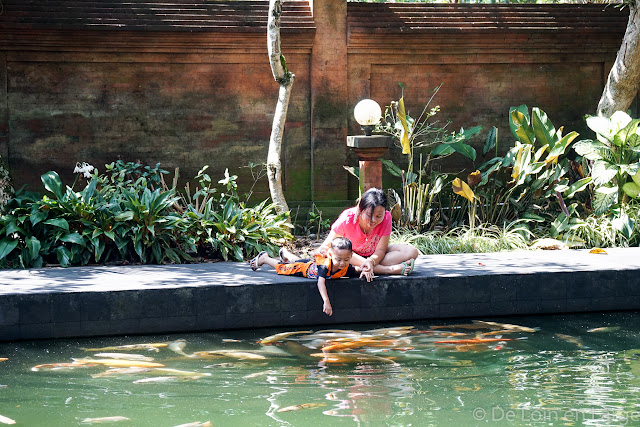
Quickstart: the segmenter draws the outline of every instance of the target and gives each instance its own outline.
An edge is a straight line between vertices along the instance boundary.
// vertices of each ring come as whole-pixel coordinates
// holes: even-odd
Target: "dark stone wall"
[[[10,14],[19,2],[11,0],[0,17],[0,153],[10,167],[16,186],[26,185],[41,191],[40,174],[52,169],[60,173],[66,183],[72,184],[74,163],[86,161],[100,168],[119,158],[172,169],[179,167],[182,180],[190,179],[207,163],[213,179],[221,178],[225,168],[238,175],[241,191],[247,191],[254,182],[247,164],[265,162],[278,89],[269,68],[264,27],[250,26],[230,30],[214,26],[193,31],[163,23],[132,29],[89,29],[66,16],[53,28],[42,21],[24,25],[26,15]],[[442,6],[446,28],[426,20],[433,13],[424,11],[423,27],[411,27],[413,21],[387,8],[404,6],[344,4],[343,0],[315,0],[313,28],[290,28],[281,35],[288,68],[296,75],[288,113],[283,150],[284,187],[291,209],[301,206],[305,216],[312,199],[331,216],[357,198],[357,183],[341,166],[358,164],[356,157],[345,147],[346,134],[361,134],[351,112],[361,98],[372,97],[383,106],[400,97],[399,81],[406,84],[405,99],[409,113],[417,116],[435,86],[444,83],[433,104],[442,107],[437,119],[450,122],[450,131],[482,124],[486,131],[493,125],[500,127],[501,150],[512,144],[506,115],[510,106],[525,104],[542,108],[556,125],[588,135],[581,116],[593,113],[626,26],[625,13],[595,5],[564,8],[562,26],[546,24],[527,30],[527,17],[549,15],[549,22],[557,22],[549,6],[533,6],[510,14],[511,25],[500,21],[508,9],[485,5],[489,18],[480,18],[480,12],[449,20],[447,14],[464,14],[464,5]],[[458,171],[475,166],[453,155],[438,167]],[[264,178],[255,186],[254,202],[268,197],[268,185]],[[407,161],[395,148],[389,156],[402,165]],[[473,143],[480,149],[484,133]],[[479,22],[499,23],[485,28]],[[385,185],[398,185],[387,177]]]

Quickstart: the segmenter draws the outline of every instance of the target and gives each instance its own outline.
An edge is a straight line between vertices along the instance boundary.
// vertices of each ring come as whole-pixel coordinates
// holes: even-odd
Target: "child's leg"
[[[255,257],[251,260],[249,262],[251,269],[255,271],[259,268],[264,264],[267,264],[275,268],[279,260],[272,258],[268,255],[266,251],[262,251]]]
[[[287,248],[283,247],[282,247],[279,252],[280,257],[284,263],[288,263],[293,262],[300,258],[296,255],[290,252]]]
[[[279,260],[277,260],[271,257],[267,254],[266,253],[259,257],[258,262],[258,266],[260,266],[264,264],[266,264],[274,268],[279,262]]]

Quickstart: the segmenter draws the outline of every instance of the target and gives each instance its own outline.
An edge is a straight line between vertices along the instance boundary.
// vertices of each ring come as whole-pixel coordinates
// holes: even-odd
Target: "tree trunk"
[[[270,0],[267,34],[269,59],[274,79],[280,84],[278,99],[273,120],[267,159],[267,173],[272,201],[278,206],[279,212],[289,211],[282,187],[282,180],[281,153],[282,141],[291,91],[295,76],[287,70],[285,59],[281,52],[280,41],[280,17],[282,13],[282,0]]]
[[[613,66],[610,72],[601,98],[598,105],[597,115],[609,117],[616,111],[626,111],[631,104],[638,92],[638,87],[640,80],[640,0],[636,0],[628,3],[630,11],[629,19],[624,37]]]

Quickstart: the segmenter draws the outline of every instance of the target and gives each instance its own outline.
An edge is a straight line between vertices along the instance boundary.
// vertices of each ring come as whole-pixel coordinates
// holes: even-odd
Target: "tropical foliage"
[[[179,194],[175,188],[167,189],[162,176],[167,173],[158,167],[143,167],[135,163],[117,162],[107,165],[105,175],[85,166],[75,169],[82,175],[78,179],[86,183],[81,191],[76,191],[73,187],[65,186],[57,173],[52,171],[43,174],[41,179],[47,193],[43,195],[21,192],[9,201],[7,213],[0,218],[0,262],[5,267],[24,268],[55,264],[65,266],[115,262],[136,263],[175,263],[192,261],[196,256],[207,256],[241,260],[261,250],[274,251],[275,247],[291,237],[287,224],[288,214],[276,214],[274,206],[266,201],[250,208],[237,195],[236,176],[231,176],[225,170],[225,178],[219,181],[225,189],[217,194],[209,176],[202,169],[196,178],[201,186],[193,193]]]

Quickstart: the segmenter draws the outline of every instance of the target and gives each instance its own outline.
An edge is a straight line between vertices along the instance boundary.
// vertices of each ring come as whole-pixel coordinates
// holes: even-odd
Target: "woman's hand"
[[[326,246],[322,245],[321,246],[311,252],[311,254],[312,256],[319,255],[326,257],[328,256],[328,249]]]
[[[374,276],[373,268],[373,264],[371,260],[366,258],[360,268],[361,270],[360,278],[366,278],[367,282],[369,282],[373,280]]]

